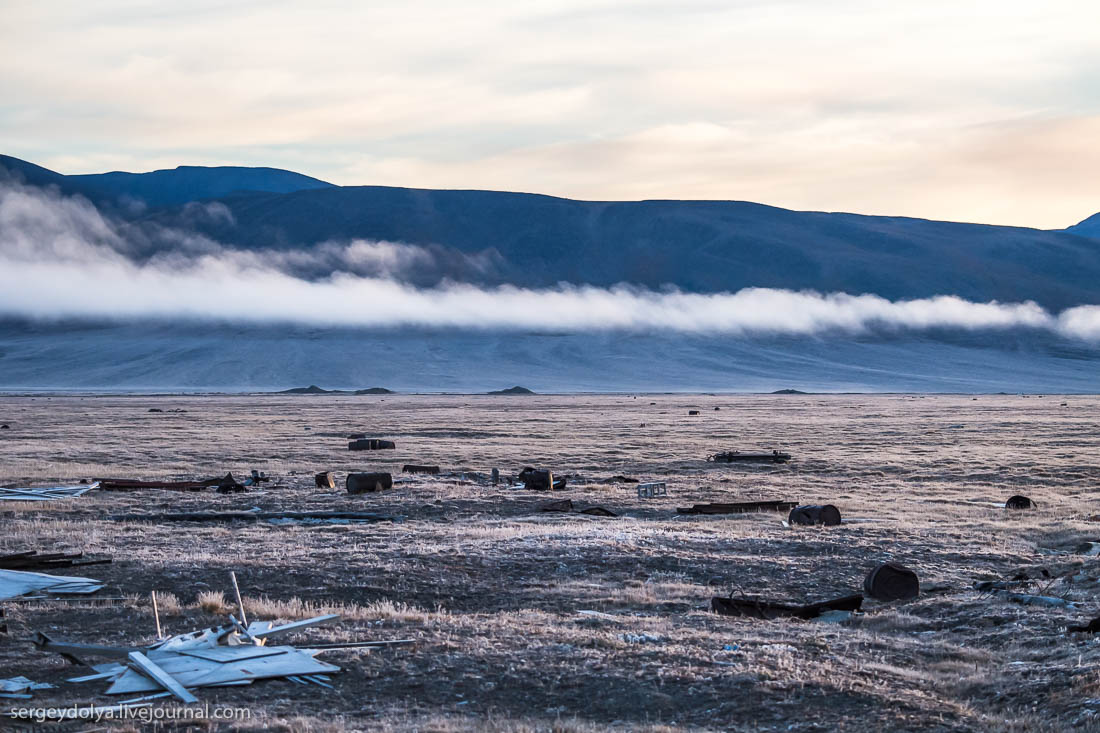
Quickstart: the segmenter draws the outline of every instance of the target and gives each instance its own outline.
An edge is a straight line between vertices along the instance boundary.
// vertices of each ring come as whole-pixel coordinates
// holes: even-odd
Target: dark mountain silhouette
[[[652,288],[674,286],[692,292],[734,291],[747,287],[807,289],[823,292],[874,293],[893,300],[951,294],[975,301],[1034,301],[1055,310],[1086,302],[1100,302],[1100,240],[1081,235],[1100,227],[1095,217],[1066,232],[842,213],[802,212],[739,201],[684,201],[586,202],[533,194],[458,190],[429,190],[369,186],[337,187],[299,174],[268,168],[180,168],[149,173],[63,176],[18,159],[3,157],[0,162],[30,182],[86,192],[98,201],[140,197],[155,205],[203,199],[222,202],[233,217],[195,217],[185,205],[164,208],[139,215],[154,223],[198,231],[228,245],[252,249],[309,247],[322,242],[361,238],[431,246],[459,253],[499,252],[491,271],[472,273],[467,269],[439,267],[429,277],[547,287],[563,282],[607,286],[623,283]]]
[[[57,185],[64,193],[85,195],[99,205],[111,208],[133,209],[133,202],[141,202],[151,208],[173,206],[235,194],[259,193],[287,193],[301,190],[335,187],[331,184],[300,174],[276,168],[223,166],[215,167],[186,166],[143,173],[114,172],[99,174],[62,175],[36,165],[8,156],[0,156],[0,167],[15,173],[24,181],[33,185]]]
[[[1068,228],[1065,231],[1078,235],[1100,239],[1100,213],[1096,213],[1075,225]]]

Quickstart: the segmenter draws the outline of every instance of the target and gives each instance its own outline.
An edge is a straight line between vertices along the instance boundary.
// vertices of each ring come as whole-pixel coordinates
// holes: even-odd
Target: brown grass
[[[200,691],[204,702],[246,705],[267,717],[248,730],[548,731],[643,730],[1100,730],[1100,649],[1091,637],[1064,632],[1100,611],[1100,558],[1073,555],[1077,543],[1100,539],[1100,525],[1084,520],[1100,511],[1100,398],[891,396],[603,397],[171,398],[0,398],[0,413],[14,428],[0,440],[0,483],[47,484],[87,477],[190,478],[261,469],[278,479],[261,491],[228,497],[210,492],[94,492],[82,498],[46,504],[0,504],[0,553],[32,548],[114,555],[116,563],[72,573],[102,578],[123,604],[14,604],[6,611],[14,639],[40,629],[74,640],[119,644],[152,641],[151,588],[173,633],[202,628],[237,610],[227,573],[237,572],[249,619],[289,620],[336,612],[342,620],[294,636],[319,641],[414,638],[414,648],[325,654],[344,669],[331,691],[274,681],[243,688]],[[729,619],[708,613],[709,597],[733,592],[809,601],[857,591],[868,569],[891,558],[918,571],[926,592],[914,603],[865,603],[865,614],[843,624]],[[217,526],[111,521],[113,513],[245,509],[354,508],[404,515],[404,523],[320,526]],[[571,479],[567,495],[579,506],[602,505],[623,515],[618,519],[540,513],[537,506],[550,498],[454,476],[399,476],[402,462],[437,463],[449,469],[512,474],[525,465],[547,466]],[[676,505],[780,497],[837,504],[846,518],[868,519],[829,529],[785,528],[774,514],[716,517],[677,515]],[[70,672],[54,657],[12,645],[0,647],[0,668],[58,684],[42,701],[105,700],[98,684],[65,685]],[[974,593],[972,582],[1026,573],[1039,579],[1033,589],[1075,601],[1079,610],[1026,608]],[[358,497],[312,487],[315,470],[392,470],[401,481],[392,491]],[[776,447],[789,449],[797,459],[784,466],[717,466],[700,460],[715,449]],[[632,487],[602,482],[615,474],[669,482],[668,500],[638,500]],[[363,430],[398,441],[398,451],[349,454],[343,435]],[[1036,511],[1010,514],[997,505],[1016,492],[1040,502]],[[150,405],[189,412],[147,415]]]

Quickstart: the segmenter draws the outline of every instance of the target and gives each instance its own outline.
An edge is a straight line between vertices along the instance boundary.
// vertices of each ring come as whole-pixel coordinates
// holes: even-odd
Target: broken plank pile
[[[117,491],[148,489],[157,489],[187,491],[199,491],[219,484],[223,479],[217,478],[202,480],[170,481],[147,481],[127,479],[98,479],[99,487],[104,490]]]
[[[73,554],[55,553],[40,554],[36,551],[26,551],[7,555],[0,555],[0,569],[20,570],[37,569],[45,569],[102,564],[108,564],[112,562],[110,558],[77,562],[83,556],[82,552]]]
[[[246,511],[230,511],[228,512],[195,512],[152,514],[134,514],[114,515],[109,518],[118,521],[142,521],[165,522],[181,521],[190,522],[222,522],[243,521],[248,522],[263,521],[271,523],[303,522],[308,523],[331,522],[335,523],[356,522],[402,522],[403,517],[364,512],[344,511],[296,511],[274,512]]]
[[[116,647],[58,642],[39,632],[35,642],[40,649],[58,653],[70,660],[81,662],[83,657],[97,657],[118,660],[92,666],[96,674],[73,678],[70,682],[106,681],[110,683],[107,694],[145,694],[147,698],[173,696],[186,703],[198,702],[190,690],[195,688],[250,684],[260,679],[283,678],[303,684],[311,683],[330,688],[328,675],[340,671],[340,667],[317,660],[315,656],[325,649],[408,644],[411,640],[333,644],[299,648],[287,645],[266,645],[269,637],[317,625],[338,618],[336,613],[277,626],[270,622],[252,622],[246,626],[231,615],[229,624],[175,636],[146,647]]]
[[[791,459],[791,455],[787,453],[782,453],[777,450],[774,450],[768,453],[743,453],[739,451],[729,451],[717,453],[712,455],[707,458],[708,462],[726,463],[741,462],[761,462],[784,463]]]
[[[820,616],[827,611],[858,611],[862,605],[863,597],[860,593],[831,600],[803,605],[795,605],[775,602],[754,597],[729,598],[719,597],[712,598],[712,610],[721,615],[738,616],[769,620],[781,617],[793,617],[809,620]]]
[[[769,500],[765,501],[759,501],[732,503],[722,503],[696,504],[689,508],[677,508],[677,513],[684,514],[735,514],[772,511],[787,511],[797,506],[797,502]]]
[[[101,589],[103,585],[100,581],[88,578],[55,576],[39,573],[0,569],[0,599],[14,598],[38,591],[59,594],[91,594]]]
[[[0,501],[50,501],[60,499],[79,497],[89,491],[98,487],[98,483],[73,486],[34,488],[0,488]]]

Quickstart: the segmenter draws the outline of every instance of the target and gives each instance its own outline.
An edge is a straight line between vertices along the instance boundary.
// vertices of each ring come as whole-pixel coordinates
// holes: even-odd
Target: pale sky
[[[187,2],[0,0],[0,151],[66,173],[149,170],[180,165],[265,165],[287,168],[336,183],[526,191],[588,199],[693,198],[748,200],[796,209],[832,210],[1060,228],[1100,211],[1100,4],[1094,0],[996,1],[751,0],[658,2],[549,1]]]

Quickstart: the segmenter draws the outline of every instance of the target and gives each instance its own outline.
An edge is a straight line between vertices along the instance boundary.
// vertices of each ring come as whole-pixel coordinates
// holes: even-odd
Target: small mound
[[[353,394],[360,395],[371,395],[394,394],[394,391],[383,387],[373,387],[365,389],[357,390]]]
[[[800,395],[809,394],[800,390],[787,388],[785,389],[777,390],[771,393],[776,395],[783,394]]]
[[[533,395],[537,393],[527,388],[518,385],[507,389],[487,392],[488,395]]]
[[[277,394],[328,394],[334,391],[323,389],[316,385],[311,385],[307,387],[298,387],[277,392]]]

